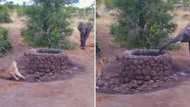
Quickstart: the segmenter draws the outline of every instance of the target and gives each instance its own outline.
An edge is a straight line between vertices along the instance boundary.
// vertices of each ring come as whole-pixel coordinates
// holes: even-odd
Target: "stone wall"
[[[37,49],[32,49],[27,52],[17,60],[19,71],[25,76],[26,80],[27,81],[31,82],[50,81],[55,80],[64,79],[68,77],[75,71],[71,69],[75,68],[75,64],[69,60],[69,58],[65,55],[63,51],[59,50]]]
[[[170,56],[166,54],[162,54],[154,56],[153,54],[153,56],[149,54],[150,55],[140,55],[142,54],[137,55],[133,55],[133,52],[136,52],[134,51],[132,52],[126,56],[119,59],[117,59],[124,63],[123,64],[124,66],[123,71],[121,75],[126,79],[126,83],[129,80],[139,80],[143,81],[156,80],[163,80],[164,78],[173,74],[172,66],[172,62]],[[141,53],[140,51],[139,53]]]
[[[171,77],[174,73],[172,61],[171,57],[166,53],[159,53],[155,50],[133,50],[131,51],[127,51],[117,57],[116,60],[107,65],[103,71],[103,72],[100,78],[98,79],[97,84],[99,90],[107,92],[126,93],[132,93],[142,91],[146,91],[151,89],[154,87],[160,87],[161,83],[162,83],[171,79]]]

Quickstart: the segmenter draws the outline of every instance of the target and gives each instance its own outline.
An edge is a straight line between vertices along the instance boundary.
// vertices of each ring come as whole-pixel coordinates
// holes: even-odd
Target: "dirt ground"
[[[0,79],[0,103],[1,107],[93,107],[94,101],[93,95],[94,91],[94,81],[94,76],[93,57],[94,52],[93,47],[88,47],[84,50],[79,49],[79,43],[80,42],[75,42],[81,40],[79,38],[79,33],[75,30],[71,37],[75,39],[70,39],[77,44],[77,46],[74,50],[68,51],[66,51],[66,53],[69,57],[72,60],[78,63],[79,63],[85,67],[85,69],[84,73],[79,74],[74,77],[70,79],[65,80],[46,83],[35,83],[19,82],[11,81]],[[32,47],[30,47],[23,43],[22,38],[20,35],[20,30],[25,27],[25,21],[14,13],[14,14],[11,15],[13,20],[13,23],[5,24],[0,24],[0,26],[7,28],[9,32],[9,38],[13,46],[13,50],[6,56],[2,58],[0,58],[0,66],[1,68],[9,66],[12,61],[24,52],[31,48]],[[93,41],[93,36],[91,36],[89,41]]]
[[[97,93],[96,99],[97,103],[96,102],[97,107],[189,107],[190,105],[189,100],[190,102],[190,93],[188,93],[190,89],[190,80],[188,80],[181,82],[178,86],[171,88],[144,94],[125,95],[119,94],[109,94]],[[98,58],[97,63],[97,72],[99,73],[104,66],[111,59],[113,59],[115,55],[116,55],[126,49],[124,49],[120,48],[112,42],[112,38],[109,29],[111,24],[115,21],[114,18],[107,14],[103,14],[101,18],[97,19],[97,39],[101,45],[102,46],[103,58]],[[180,67],[186,69],[190,70],[190,61],[188,49],[188,45],[186,44],[182,44],[180,49],[176,51],[171,53],[173,58],[174,58]],[[185,27],[185,25],[189,23],[190,17],[190,13],[186,11],[182,10],[176,10],[174,13],[176,16],[174,20],[177,24],[177,28],[176,32],[173,33],[176,34]],[[103,59],[109,60],[108,61],[103,61],[105,63],[102,63]]]

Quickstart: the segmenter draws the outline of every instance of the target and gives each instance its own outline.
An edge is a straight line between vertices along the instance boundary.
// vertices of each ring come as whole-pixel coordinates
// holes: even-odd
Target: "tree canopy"
[[[126,46],[129,48],[158,48],[162,40],[168,38],[170,33],[171,34],[174,30],[176,25],[172,22],[173,17],[168,13],[174,8],[174,4],[177,2],[174,0],[113,0],[113,3],[115,7],[119,10],[120,15],[117,23],[112,26],[112,33],[114,34],[115,40],[120,42],[121,44]]]
[[[34,2],[33,6],[32,6],[28,9],[27,14],[30,18],[30,23],[28,24],[28,28],[24,33],[24,35],[26,35],[31,44],[35,46],[41,46],[55,48],[59,48],[59,44],[61,39],[65,39],[65,37],[70,35],[72,31],[72,30],[70,27],[70,22],[69,20],[70,14],[67,10],[65,6],[67,4],[74,3],[78,1],[76,0],[33,0]]]

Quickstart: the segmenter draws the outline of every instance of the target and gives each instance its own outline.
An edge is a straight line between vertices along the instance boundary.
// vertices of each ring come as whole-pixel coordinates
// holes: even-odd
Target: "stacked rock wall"
[[[168,81],[170,78],[174,73],[172,61],[171,57],[166,53],[160,53],[159,54],[157,50],[134,50],[130,51],[127,51],[117,57],[116,60],[106,66],[101,76],[98,80],[97,82],[98,90],[106,92],[127,93],[132,93],[142,91],[147,91],[160,86],[163,82]]]
[[[24,55],[17,60],[18,64],[19,71],[25,76],[26,80],[31,82],[50,81],[59,79],[63,79],[65,78],[73,72],[73,71],[67,69],[73,69],[71,68],[75,66],[74,65],[69,59],[63,52],[63,51],[47,49],[32,49],[24,54]]]
[[[139,80],[143,81],[156,80],[162,80],[166,77],[171,75],[173,73],[172,66],[172,62],[170,57],[166,54],[161,54],[156,56],[146,55],[135,55],[133,54],[137,51],[133,51],[132,53],[127,55],[128,56],[123,57],[120,59],[119,59],[123,64],[124,66],[123,71],[121,75],[130,80]],[[139,51],[138,53],[144,53]]]

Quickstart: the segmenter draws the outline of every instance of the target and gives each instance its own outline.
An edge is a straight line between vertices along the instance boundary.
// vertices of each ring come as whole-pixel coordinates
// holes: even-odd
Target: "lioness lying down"
[[[0,69],[0,78],[7,78],[5,79],[9,78],[12,78],[16,80],[21,80],[22,78],[22,80],[26,78],[18,71],[18,70],[16,61],[13,61],[13,62],[10,67],[9,67],[6,69]]]

